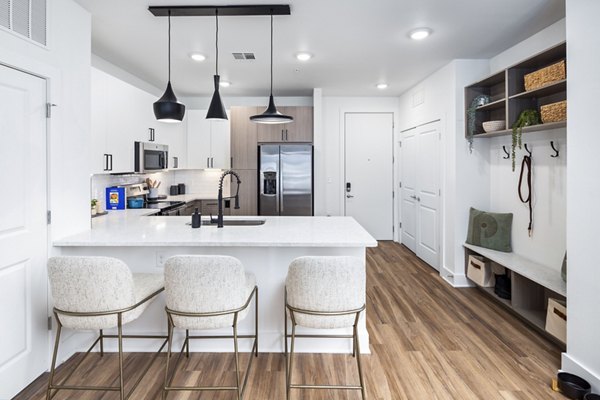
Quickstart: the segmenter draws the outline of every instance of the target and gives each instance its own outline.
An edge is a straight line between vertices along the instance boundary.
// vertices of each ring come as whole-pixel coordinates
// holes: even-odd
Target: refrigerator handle
[[[283,168],[283,164],[281,160],[281,147],[279,147],[279,159],[278,157],[279,165],[279,174],[278,178],[279,194],[279,215],[283,215],[284,210],[283,193],[283,177],[284,173]],[[283,134],[283,129],[282,131],[282,136]]]

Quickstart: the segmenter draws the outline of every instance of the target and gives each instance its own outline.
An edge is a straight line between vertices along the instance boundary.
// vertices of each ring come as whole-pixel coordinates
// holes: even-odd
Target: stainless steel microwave
[[[165,170],[168,168],[168,145],[164,145],[144,142],[135,142],[134,148],[135,150],[134,160],[135,166],[135,172],[144,173]]]

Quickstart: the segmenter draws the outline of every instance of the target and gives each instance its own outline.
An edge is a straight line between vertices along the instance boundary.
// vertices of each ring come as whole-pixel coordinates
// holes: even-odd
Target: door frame
[[[392,111],[369,111],[365,112],[357,111],[342,111],[340,116],[342,121],[341,125],[343,129],[340,136],[340,166],[341,176],[339,200],[340,202],[340,210],[342,210],[344,216],[346,216],[345,186],[346,180],[346,115],[353,114],[367,114],[371,115],[376,114],[382,114],[391,115],[392,119],[392,125],[390,141],[392,157],[392,179],[390,183],[390,188],[393,194],[392,203],[392,213],[393,229],[392,240],[395,240],[399,232],[396,228],[398,224],[395,203],[397,198],[395,189],[396,175],[396,157],[394,149],[395,133],[395,113]]]
[[[444,201],[445,197],[444,182],[444,167],[446,163],[446,155],[445,148],[446,138],[443,118],[438,118],[423,123],[406,128],[400,131],[397,138],[394,141],[394,148],[398,150],[399,157],[402,157],[403,148],[400,144],[404,133],[414,129],[417,129],[426,125],[437,123],[440,137],[439,144],[439,163],[438,167],[439,187],[438,206],[439,220],[438,233],[437,231],[439,247],[438,260],[439,270],[440,276],[442,276],[445,244],[443,243],[445,225],[444,220]],[[401,163],[398,163],[397,176],[395,176],[394,185],[401,191],[402,190],[399,186],[402,180],[402,176]],[[401,195],[396,196],[395,208],[399,216],[400,223],[402,220],[402,208]],[[398,237],[398,243],[402,243],[401,228]]]
[[[45,97],[44,101],[50,108],[50,112],[52,112],[52,107],[57,106],[51,101],[52,91],[52,81],[59,82],[60,80],[57,69],[44,65],[35,65],[45,73],[36,73],[32,65],[28,65],[31,69],[18,67],[0,59],[0,66],[43,80],[45,89]],[[51,211],[51,168],[52,162],[51,153],[52,131],[51,120],[46,114],[44,131],[45,143],[45,152],[46,156],[45,165],[45,181],[44,200],[47,213]],[[46,244],[44,249],[45,259],[49,258],[52,251],[52,235],[51,224],[47,223],[45,229],[45,236]],[[46,341],[47,345],[44,369],[49,371],[51,354],[51,345],[53,332],[49,324],[49,328],[46,332]],[[46,316],[51,319],[51,311],[50,304],[51,297],[49,284],[47,276],[47,269],[44,273],[46,282]]]

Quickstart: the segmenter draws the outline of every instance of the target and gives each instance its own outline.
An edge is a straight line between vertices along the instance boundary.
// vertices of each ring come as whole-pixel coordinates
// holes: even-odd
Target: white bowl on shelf
[[[491,121],[487,121],[482,123],[484,131],[487,133],[492,132],[503,130],[506,128],[506,122],[503,120],[493,120]]]

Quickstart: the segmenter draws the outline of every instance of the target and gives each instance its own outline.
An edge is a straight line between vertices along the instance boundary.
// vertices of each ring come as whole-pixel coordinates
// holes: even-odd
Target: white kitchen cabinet
[[[190,110],[186,112],[187,126],[187,163],[186,167],[190,169],[205,169],[209,168],[222,169],[226,169],[230,168],[230,125],[229,121],[222,121],[206,120],[206,110]]]
[[[169,167],[174,168],[174,157],[178,159],[179,168],[185,166],[186,146],[186,133],[185,124],[169,124],[156,121],[153,111],[153,103],[157,100],[156,96],[151,94],[99,70],[92,67],[91,92],[92,96],[91,100],[92,108],[91,116],[92,134],[92,173],[122,173],[134,171],[134,141],[151,142],[150,128],[154,129],[153,139],[155,143],[169,145]]]

